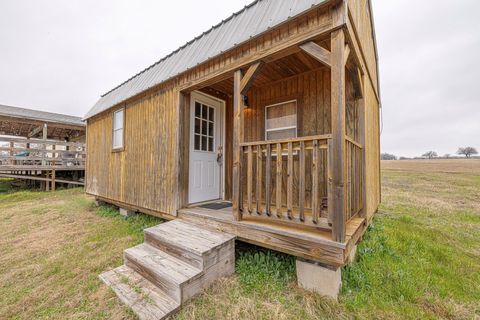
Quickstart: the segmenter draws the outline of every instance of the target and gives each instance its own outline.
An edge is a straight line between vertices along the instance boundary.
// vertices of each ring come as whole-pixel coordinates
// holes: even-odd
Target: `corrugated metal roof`
[[[0,116],[19,118],[27,120],[41,121],[64,124],[69,125],[82,126],[86,126],[81,117],[41,111],[23,108],[4,105],[0,105]]]
[[[293,17],[297,16],[314,7],[329,0],[257,0],[204,33],[144,70],[102,96],[84,118],[87,119],[152,87],[172,78],[245,42],[251,38],[257,36],[271,28],[275,27]]]

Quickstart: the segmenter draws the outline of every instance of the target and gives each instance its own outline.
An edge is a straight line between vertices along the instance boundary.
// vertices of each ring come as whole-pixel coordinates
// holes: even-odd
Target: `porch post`
[[[233,179],[232,183],[233,187],[232,194],[232,204],[234,217],[237,221],[241,220],[242,213],[241,210],[241,191],[242,189],[240,185],[241,169],[241,152],[240,145],[244,140],[244,124],[243,101],[241,91],[242,70],[237,70],[234,74],[234,87],[233,112],[234,116],[233,127]]]
[[[332,120],[332,133],[331,160],[328,164],[331,177],[329,177],[331,189],[329,193],[329,216],[332,217],[332,236],[335,241],[344,243],[346,230],[345,199],[345,144],[345,106],[346,102],[345,91],[345,37],[343,28],[335,31],[331,35],[331,98]]]

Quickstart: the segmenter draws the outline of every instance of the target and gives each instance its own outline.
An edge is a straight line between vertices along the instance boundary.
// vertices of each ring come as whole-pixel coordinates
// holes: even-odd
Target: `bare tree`
[[[465,155],[466,158],[470,158],[473,154],[474,155],[478,154],[478,152],[475,148],[471,147],[463,147],[465,148],[460,147],[457,152],[458,155]]]
[[[432,159],[438,157],[438,154],[434,151],[429,151],[425,153],[421,156],[425,158]]]
[[[444,155],[444,158],[449,159],[451,156],[452,155],[448,153]]]
[[[386,153],[382,153],[381,156],[381,160],[397,160],[397,157],[395,155]]]

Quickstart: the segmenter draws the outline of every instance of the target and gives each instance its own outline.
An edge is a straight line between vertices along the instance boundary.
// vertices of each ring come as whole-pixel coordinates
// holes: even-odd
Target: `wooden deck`
[[[317,261],[332,266],[344,266],[351,251],[365,231],[364,219],[356,217],[351,219],[347,224],[346,241],[342,243],[337,242],[332,239],[332,234],[330,231],[312,228],[299,228],[298,226],[277,224],[271,222],[254,220],[249,220],[247,215],[240,221],[235,221],[231,207],[218,210],[207,209],[200,207],[192,207],[179,210],[178,218],[187,221],[206,227],[236,235],[240,240],[307,259]]]
[[[68,142],[53,140],[16,137],[10,137],[0,136],[0,177],[19,179],[34,181],[39,181],[44,184],[46,190],[55,190],[55,185],[59,183],[73,185],[84,185],[83,175],[84,176],[86,156],[85,143],[77,142]]]

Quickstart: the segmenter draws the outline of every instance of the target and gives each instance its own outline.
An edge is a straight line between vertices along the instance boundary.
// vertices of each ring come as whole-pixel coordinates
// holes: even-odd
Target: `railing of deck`
[[[321,135],[283,140],[273,140],[240,144],[241,154],[241,178],[240,209],[244,218],[248,218],[274,220],[285,223],[312,226],[321,228],[330,229],[327,207],[328,183],[327,164],[330,135]]]
[[[363,176],[364,171],[363,158],[363,146],[347,136],[345,150],[346,172],[346,184],[345,201],[346,220],[349,220],[359,213],[363,208],[363,183],[364,185]]]
[[[36,168],[81,167],[85,167],[86,153],[85,144],[76,142],[66,142],[47,140],[31,139],[4,137],[0,137],[0,169],[5,170],[26,168],[33,170]]]

